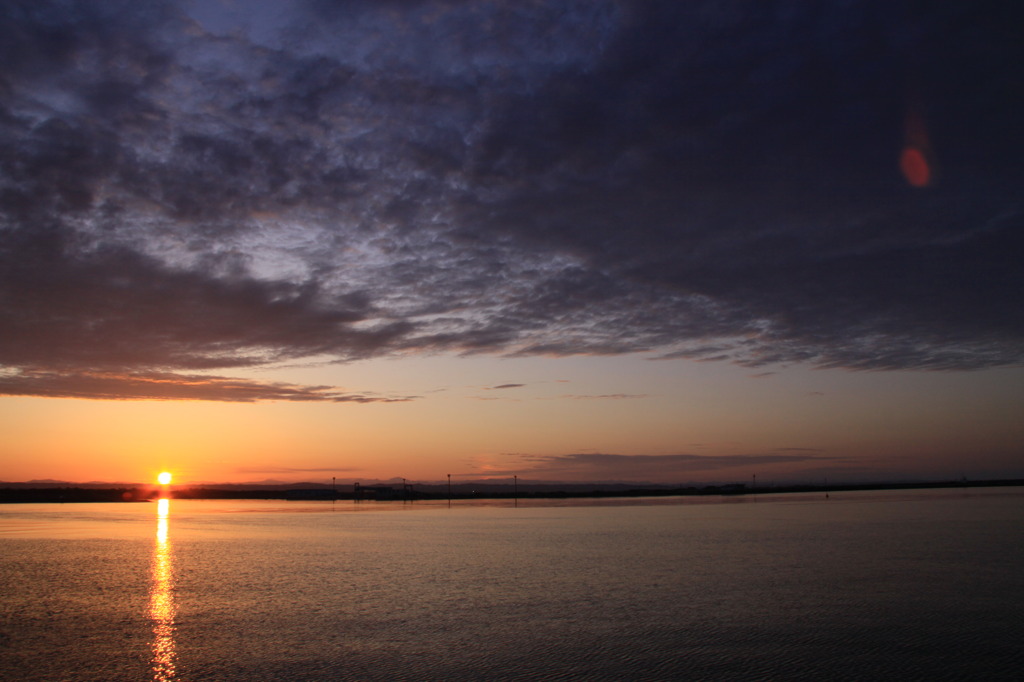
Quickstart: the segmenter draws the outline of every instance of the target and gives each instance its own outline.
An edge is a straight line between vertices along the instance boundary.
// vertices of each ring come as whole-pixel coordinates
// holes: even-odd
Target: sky
[[[659,482],[836,481],[1024,477],[1024,41],[1024,8],[1005,2],[675,0],[426,1],[354,0],[10,1],[0,11],[0,480],[149,481],[166,468],[181,482],[486,479]]]

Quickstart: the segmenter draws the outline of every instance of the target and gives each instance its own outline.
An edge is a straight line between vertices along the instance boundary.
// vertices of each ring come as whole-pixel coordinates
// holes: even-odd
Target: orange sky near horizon
[[[292,371],[286,378],[301,381],[309,371],[358,389],[371,385],[420,397],[400,403],[237,403],[206,401],[117,401],[35,398],[1,398],[4,440],[0,448],[0,480],[56,479],[77,482],[100,481],[151,482],[161,470],[173,472],[176,484],[215,482],[374,480],[401,477],[424,482],[445,480],[446,474],[467,478],[519,476],[530,480],[624,480],[661,482],[746,480],[756,473],[762,479],[973,477],[1018,475],[1024,428],[1018,414],[1024,401],[1024,372],[958,373],[873,373],[792,368],[766,377],[730,364],[650,360],[635,356],[614,358],[512,359],[440,357],[366,362],[348,366]],[[634,457],[630,473],[594,460],[601,454]],[[655,458],[686,454],[697,458],[675,463]],[[729,459],[754,455],[749,463]]]

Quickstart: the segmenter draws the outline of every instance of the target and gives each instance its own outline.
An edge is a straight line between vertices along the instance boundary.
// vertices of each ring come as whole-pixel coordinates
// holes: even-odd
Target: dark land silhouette
[[[308,483],[270,485],[240,484],[208,485],[173,488],[169,495],[176,499],[242,499],[396,501],[462,499],[531,499],[748,495],[812,492],[828,493],[867,490],[898,490],[1022,486],[1024,479],[963,480],[815,485],[801,484],[754,486],[743,483],[680,486],[666,485],[559,483],[457,483],[448,488],[445,483],[352,486]],[[162,495],[159,486],[126,484],[112,485],[93,484],[85,485],[64,484],[0,483],[0,503],[107,502],[146,502]]]

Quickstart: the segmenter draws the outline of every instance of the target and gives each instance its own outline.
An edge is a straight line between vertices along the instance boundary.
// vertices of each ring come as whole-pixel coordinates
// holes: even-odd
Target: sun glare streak
[[[173,574],[172,557],[168,531],[169,527],[170,499],[158,499],[157,512],[157,527],[152,566],[149,616],[153,624],[152,660],[151,664],[154,682],[167,682],[175,680],[175,663],[176,655],[174,637],[174,620],[176,612],[173,595]]]

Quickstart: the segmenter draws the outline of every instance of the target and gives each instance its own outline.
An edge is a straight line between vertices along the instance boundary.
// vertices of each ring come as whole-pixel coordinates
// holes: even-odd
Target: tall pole
[[[447,474],[448,484],[448,504],[450,508],[452,500],[451,481],[451,473]]]
[[[332,476],[332,500],[336,500],[337,498],[336,485],[336,477]]]
[[[518,506],[518,492],[517,479],[517,475],[514,475],[514,500],[515,506]]]

